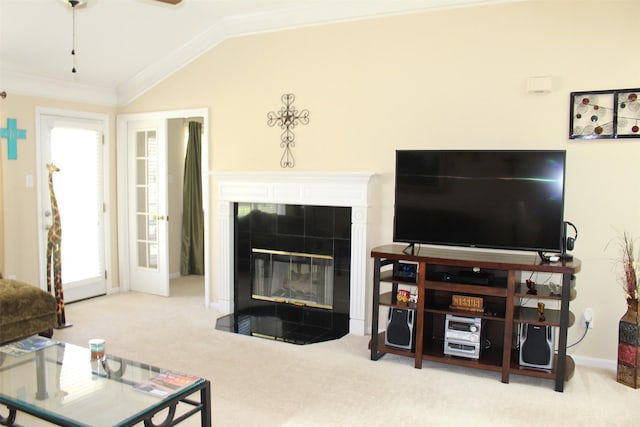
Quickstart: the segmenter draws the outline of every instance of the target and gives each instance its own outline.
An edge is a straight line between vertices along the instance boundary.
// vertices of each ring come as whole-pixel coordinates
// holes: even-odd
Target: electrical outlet
[[[586,322],[589,322],[589,329],[595,328],[594,327],[594,317],[592,308],[585,308],[582,315],[582,327],[586,329]]]

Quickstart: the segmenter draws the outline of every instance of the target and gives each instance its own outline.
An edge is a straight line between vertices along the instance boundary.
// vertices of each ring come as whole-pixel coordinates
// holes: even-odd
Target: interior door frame
[[[36,113],[36,157],[38,166],[36,171],[38,215],[38,229],[42,230],[46,229],[44,218],[40,213],[44,212],[43,202],[43,193],[49,189],[39,184],[43,182],[45,173],[39,166],[42,162],[41,137],[42,128],[41,123],[43,116],[57,116],[63,120],[67,117],[71,120],[92,120],[101,123],[101,130],[103,137],[103,151],[102,155],[103,177],[103,198],[105,205],[103,216],[103,238],[104,268],[106,273],[105,284],[107,294],[113,293],[113,285],[111,255],[111,219],[109,205],[111,201],[109,184],[110,180],[110,137],[109,114],[96,113],[74,110],[36,106]],[[46,290],[46,244],[46,232],[43,236],[39,231],[38,237],[39,243],[39,279],[41,289]]]
[[[127,180],[128,151],[126,147],[128,143],[128,126],[130,122],[145,120],[166,120],[180,118],[203,117],[202,158],[202,191],[204,218],[204,260],[205,264],[204,285],[204,307],[210,307],[210,255],[211,245],[210,240],[209,187],[208,161],[209,157],[209,108],[198,108],[196,109],[172,110],[155,112],[120,114],[116,116],[117,138],[119,148],[117,155],[118,225],[118,246],[119,280],[122,291],[130,291],[129,274],[129,226]]]

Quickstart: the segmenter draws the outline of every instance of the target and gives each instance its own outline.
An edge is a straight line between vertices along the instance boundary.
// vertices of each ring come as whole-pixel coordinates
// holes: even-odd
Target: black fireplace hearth
[[[218,319],[216,327],[221,330],[298,344],[305,344],[336,339],[349,333],[349,305],[351,242],[351,208],[301,205],[235,203],[234,278],[234,313]]]

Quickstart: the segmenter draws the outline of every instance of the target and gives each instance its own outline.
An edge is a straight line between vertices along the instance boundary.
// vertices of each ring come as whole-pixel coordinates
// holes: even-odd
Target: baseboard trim
[[[575,355],[571,355],[576,364],[576,365],[606,369],[616,371],[617,367],[617,362],[614,360],[595,358],[584,356]]]
[[[209,302],[207,306],[207,308],[211,309],[223,315],[231,314],[233,312],[229,310],[227,305],[226,304],[222,304],[218,302]]]

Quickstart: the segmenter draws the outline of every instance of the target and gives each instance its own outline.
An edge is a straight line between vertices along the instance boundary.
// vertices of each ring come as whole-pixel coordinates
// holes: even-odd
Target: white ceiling
[[[73,12],[66,0],[0,0],[0,91],[105,105],[124,105],[228,37],[302,26],[435,9],[507,2],[520,0],[184,0],[178,5],[171,5],[152,0],[88,0],[84,7],[77,7],[75,12],[75,60],[76,74],[72,73],[74,62],[71,52],[73,45]]]

